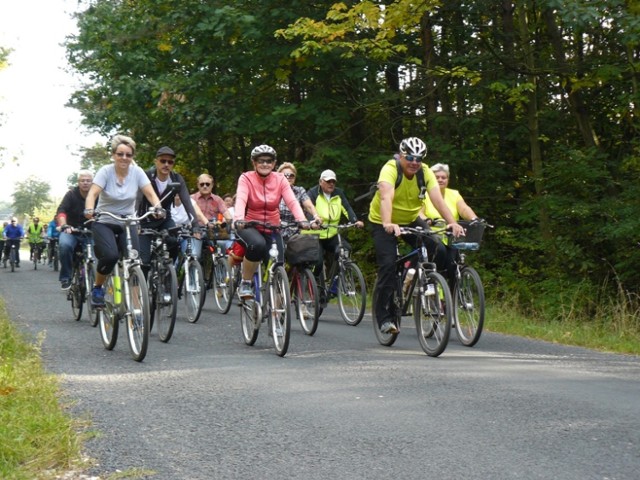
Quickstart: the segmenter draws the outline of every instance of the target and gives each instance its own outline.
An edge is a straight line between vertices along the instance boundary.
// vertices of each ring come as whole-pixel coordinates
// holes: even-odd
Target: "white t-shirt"
[[[99,186],[103,189],[99,196],[98,203],[96,209],[103,211],[107,211],[115,215],[126,216],[135,214],[135,210],[136,200],[139,190],[151,182],[143,170],[138,165],[130,165],[128,173],[123,182],[119,184],[115,170],[115,165],[111,164],[100,168],[93,179],[93,183]],[[100,217],[99,223],[119,223],[107,216]]]

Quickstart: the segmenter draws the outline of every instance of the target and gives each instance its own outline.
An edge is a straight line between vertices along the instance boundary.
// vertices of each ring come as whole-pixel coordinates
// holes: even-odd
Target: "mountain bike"
[[[303,330],[307,335],[312,336],[317,330],[320,311],[318,287],[316,279],[312,269],[320,254],[320,247],[317,235],[307,234],[294,234],[286,241],[285,252],[285,257],[289,266],[288,270],[292,305]]]
[[[176,262],[176,267],[178,278],[178,299],[184,296],[187,313],[187,320],[191,323],[197,322],[201,313],[204,304],[206,292],[203,269],[198,259],[193,253],[193,235],[189,229],[182,227],[178,234],[179,241],[186,241],[186,249],[183,253],[181,249]]]
[[[15,268],[19,266],[19,251],[20,239],[8,239],[5,241],[10,243],[9,256],[9,260],[11,272],[15,272]],[[5,267],[7,259],[5,257],[4,262]]]
[[[232,303],[233,286],[232,275],[229,266],[226,250],[223,246],[228,240],[218,240],[218,234],[221,230],[226,228],[226,223],[210,223],[209,226],[213,232],[212,239],[209,240],[203,254],[209,256],[206,263],[210,269],[204,274],[208,280],[207,285],[207,290],[212,289],[216,306],[219,312],[225,314],[229,311]]]
[[[401,235],[415,235],[417,239],[416,248],[406,255],[402,256],[397,252],[395,284],[393,289],[391,306],[394,316],[394,322],[399,329],[402,317],[409,315],[412,310],[420,346],[427,355],[436,357],[443,353],[448,343],[453,319],[452,297],[447,282],[443,276],[436,271],[436,265],[429,261],[424,239],[430,235],[439,235],[440,232],[429,231],[418,227],[401,227]],[[376,314],[377,288],[374,287],[372,302],[372,322],[376,337],[381,345],[392,346],[400,333],[382,333]]]
[[[159,338],[162,342],[168,342],[172,335],[175,325],[177,310],[178,292],[178,284],[176,271],[167,244],[173,236],[166,230],[159,230],[148,228],[142,228],[139,235],[151,235],[150,263],[147,283],[149,292],[150,308],[150,331],[156,324]]]
[[[459,224],[465,228],[465,236],[450,240],[450,248],[457,248],[455,279],[452,291],[454,310],[454,323],[458,338],[463,345],[470,347],[474,346],[480,338],[483,329],[485,314],[485,299],[484,288],[480,276],[476,270],[466,263],[466,255],[463,251],[478,251],[485,228],[494,228],[481,218],[470,222],[460,221]]]
[[[71,234],[82,236],[82,241],[78,243],[73,253],[72,266],[72,272],[70,288],[67,292],[67,300],[71,302],[73,316],[76,321],[80,321],[83,311],[83,306],[86,302],[87,313],[91,326],[95,327],[98,323],[98,316],[91,305],[90,294],[95,282],[96,268],[93,252],[93,245],[91,241],[92,231],[88,228],[84,227],[82,228],[71,228]]]
[[[272,337],[276,353],[281,357],[285,355],[288,349],[291,325],[291,312],[290,289],[286,271],[280,258],[275,235],[283,228],[287,228],[288,224],[274,225],[257,221],[243,222],[245,228],[256,227],[270,234],[272,243],[266,260],[258,264],[258,269],[253,278],[253,286],[255,295],[253,299],[241,299],[241,325],[244,340],[246,344],[251,346],[256,342],[261,323],[268,323],[269,333]]]
[[[96,211],[96,216],[107,215],[123,225],[126,239],[126,246],[112,272],[108,275],[104,285],[105,291],[105,307],[99,310],[100,333],[104,345],[107,350],[112,350],[116,344],[120,322],[125,322],[131,353],[134,360],[141,362],[146,355],[150,328],[150,304],[147,285],[141,266],[137,251],[133,249],[130,227],[156,212],[151,210],[140,217],[128,216],[123,218],[108,212]]]
[[[41,261],[41,257],[44,243],[42,242],[33,242],[32,258],[31,259],[33,263],[34,270],[37,270],[38,263],[42,262]]]
[[[345,248],[341,232],[342,230],[356,227],[355,223],[350,223],[328,227],[337,229],[338,245],[336,258],[332,254],[329,258],[330,266],[327,273],[326,262],[323,262],[323,267],[320,273],[318,284],[320,302],[319,309],[320,316],[331,298],[337,297],[340,313],[345,323],[352,326],[359,325],[365,313],[367,293],[365,280],[361,270],[350,255],[350,251]]]

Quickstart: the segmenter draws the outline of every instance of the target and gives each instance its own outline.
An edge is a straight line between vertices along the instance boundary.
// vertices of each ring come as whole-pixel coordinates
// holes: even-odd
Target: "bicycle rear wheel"
[[[454,321],[458,338],[463,345],[470,347],[474,346],[480,338],[483,329],[485,310],[485,298],[483,285],[479,275],[475,269],[468,266],[461,268],[460,277],[456,283],[453,296],[454,308]]]
[[[376,279],[372,296],[372,306],[371,310],[373,327],[375,335],[379,343],[384,346],[390,346],[394,344],[399,334],[400,333],[383,333],[380,329],[378,318],[377,318],[375,305],[376,305],[378,296],[377,289],[377,279]],[[395,288],[391,300],[391,304],[394,311],[394,321],[399,330],[401,321],[401,307],[397,290]]]
[[[73,269],[71,284],[68,293],[68,298],[70,301],[74,320],[79,321],[82,316],[83,306],[85,298],[83,280],[81,277],[81,272],[76,264]]]
[[[453,315],[453,305],[449,288],[445,278],[436,272],[425,272],[422,278],[422,283],[419,294],[414,297],[414,317],[419,343],[426,354],[433,357],[439,356],[446,348],[449,339]]]
[[[228,286],[232,281],[231,273],[228,266],[227,259],[225,256],[216,256],[213,267],[213,293],[216,305],[220,313],[226,314],[229,310],[232,302],[232,298],[230,294],[230,290]]]
[[[151,305],[152,313],[155,309],[155,322],[160,340],[165,343],[169,341],[172,335],[175,325],[177,309],[177,276],[173,264],[168,264],[161,267],[160,271],[158,272],[157,283]]]
[[[313,335],[317,330],[319,314],[318,289],[315,277],[310,269],[301,267],[293,267],[294,271],[292,278],[291,293],[292,301],[295,306],[297,316],[302,328],[307,335]]]
[[[355,326],[359,324],[363,318],[366,306],[366,286],[362,272],[356,264],[352,262],[345,262],[343,271],[338,277],[338,300],[340,312],[343,319],[348,325]]]
[[[241,304],[241,325],[243,337],[245,344],[252,346],[257,340],[262,314],[262,309],[259,303],[254,299],[252,300],[244,300]]]
[[[201,313],[205,299],[205,283],[203,269],[199,262],[196,259],[192,258],[185,261],[185,274],[183,279],[184,287],[184,295],[187,312],[187,320],[191,323],[197,322]]]
[[[105,305],[102,309],[97,311],[97,316],[99,320],[100,333],[103,344],[107,350],[112,350],[115,346],[117,342],[119,326],[119,320],[116,315],[116,307],[114,304],[114,291],[113,278],[110,274],[106,280],[103,287],[105,291]]]
[[[269,289],[270,327],[275,349],[277,354],[282,357],[287,353],[290,338],[291,320],[291,309],[290,288],[286,272],[283,266],[277,266],[274,270],[272,284]]]
[[[52,251],[53,258],[52,260],[54,271],[58,271],[59,269],[58,245],[56,241],[56,244]]]
[[[126,311],[126,319],[127,333],[132,357],[139,362],[143,360],[146,355],[148,344],[150,325],[150,316],[148,290],[144,274],[139,266],[130,267],[130,275],[128,281],[128,292],[124,296]]]

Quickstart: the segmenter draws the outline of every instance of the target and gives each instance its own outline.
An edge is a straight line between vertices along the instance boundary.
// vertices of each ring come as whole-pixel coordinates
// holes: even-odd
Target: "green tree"
[[[111,162],[110,154],[108,148],[104,145],[100,144],[96,144],[90,147],[81,147],[81,151],[80,170],[88,170],[95,173],[101,167]],[[67,184],[70,189],[77,185],[77,180],[78,174],[75,172],[67,178]]]
[[[41,208],[50,201],[49,195],[50,189],[50,185],[44,181],[32,176],[22,182],[18,182],[12,195],[13,200],[12,207],[16,215],[23,217],[26,215],[32,217],[36,210]]]

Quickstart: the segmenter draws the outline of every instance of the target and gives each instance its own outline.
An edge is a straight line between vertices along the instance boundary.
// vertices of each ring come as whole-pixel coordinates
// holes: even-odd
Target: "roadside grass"
[[[24,338],[8,320],[4,302],[0,298],[0,479],[25,480],[56,478],[57,473],[78,467],[80,463],[80,421],[72,419],[65,411],[65,406],[61,402],[59,386],[56,377],[45,373],[40,356],[41,338],[33,343]]]

